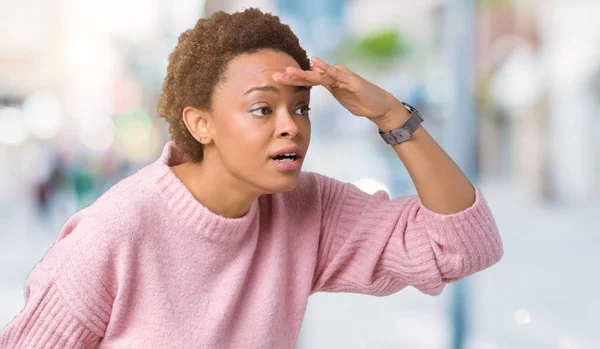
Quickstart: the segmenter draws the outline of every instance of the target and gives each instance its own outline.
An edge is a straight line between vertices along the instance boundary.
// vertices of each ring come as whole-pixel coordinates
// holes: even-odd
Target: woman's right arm
[[[112,309],[117,286],[116,275],[116,263],[120,244],[115,239],[115,225],[106,222],[112,219],[98,212],[85,215],[85,210],[77,213],[68,220],[62,229],[56,242],[28,276],[24,287],[25,307],[0,334],[0,349],[42,348],[63,349],[96,348],[106,330]]]
[[[36,348],[96,348],[102,334],[89,328],[76,317],[59,290],[50,273],[42,267],[38,267],[32,271],[27,280],[24,288],[26,304],[21,312],[0,334],[0,348],[5,349]]]

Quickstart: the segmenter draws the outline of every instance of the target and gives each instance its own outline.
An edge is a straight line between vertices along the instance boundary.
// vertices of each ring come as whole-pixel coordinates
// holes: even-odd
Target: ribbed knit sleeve
[[[322,291],[363,293],[381,296],[392,294],[410,284],[428,295],[439,295],[447,283],[458,280],[495,264],[503,254],[503,247],[494,219],[479,189],[475,187],[475,200],[473,206],[454,214],[437,214],[424,207],[417,196],[404,197],[393,200],[383,191],[370,195],[353,186],[318,174],[314,174],[321,195],[322,225],[316,274],[312,292]]]
[[[114,226],[102,223],[108,218],[100,214],[96,214],[92,217],[86,217],[84,212],[80,211],[68,220],[62,229],[56,242],[28,276],[24,290],[26,304],[24,308],[0,334],[0,349],[33,348],[51,348],[55,349],[70,348],[94,348],[103,336],[110,318],[116,287],[117,264],[119,255],[115,246],[120,246],[110,232]]]
[[[37,348],[41,349],[84,348],[95,348],[101,337],[82,324],[73,314],[73,310],[65,300],[49,273],[41,268],[37,268],[29,276],[25,285],[25,291],[26,305],[22,312],[14,319],[0,335],[0,348],[5,349]]]

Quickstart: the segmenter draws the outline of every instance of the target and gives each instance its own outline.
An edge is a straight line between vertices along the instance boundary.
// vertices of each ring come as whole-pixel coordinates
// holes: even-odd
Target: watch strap
[[[402,103],[411,113],[411,114],[404,124],[397,128],[393,130],[388,132],[384,132],[379,130],[381,136],[387,144],[397,144],[405,141],[411,138],[414,132],[419,126],[423,121],[423,119],[416,109],[407,103],[403,102]]]

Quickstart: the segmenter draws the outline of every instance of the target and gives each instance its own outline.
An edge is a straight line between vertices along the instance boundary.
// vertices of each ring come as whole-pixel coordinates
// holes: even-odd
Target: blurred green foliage
[[[406,43],[396,30],[390,29],[389,29],[371,34],[359,39],[359,40],[355,48],[357,54],[366,58],[379,59],[390,59],[397,58],[404,55],[409,51]]]
[[[408,55],[411,51],[408,41],[395,29],[388,28],[366,34],[366,35],[348,37],[343,41],[338,50],[334,51],[334,60],[340,62],[340,64],[346,64],[360,62],[361,65],[377,67],[379,69],[384,70],[389,66],[394,66],[401,59]]]

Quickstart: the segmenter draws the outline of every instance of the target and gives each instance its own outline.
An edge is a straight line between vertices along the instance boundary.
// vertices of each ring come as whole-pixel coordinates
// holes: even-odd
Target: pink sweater
[[[503,254],[502,242],[489,209],[477,188],[474,205],[458,214],[439,215],[423,207],[416,195],[391,201],[384,191],[370,196],[355,187],[315,173],[303,172],[297,187],[291,192],[261,196],[244,217],[233,219],[215,215],[198,202],[168,167],[186,160],[169,141],[159,159],[115,185],[90,206],[78,212],[67,221],[53,246],[29,275],[25,287],[26,306],[0,334],[0,348],[125,348],[129,349],[174,348],[294,348],[309,296],[316,292],[354,292],[381,296],[390,295],[410,285],[429,295],[440,295],[445,285],[493,265]]]

